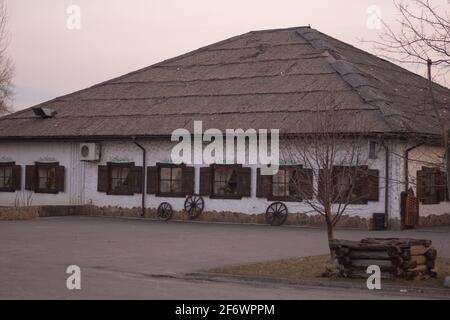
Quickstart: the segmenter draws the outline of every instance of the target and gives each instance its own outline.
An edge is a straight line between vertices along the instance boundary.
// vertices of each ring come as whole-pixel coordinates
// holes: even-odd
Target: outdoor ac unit
[[[100,145],[96,143],[84,143],[80,144],[80,160],[83,161],[99,161],[100,159]]]

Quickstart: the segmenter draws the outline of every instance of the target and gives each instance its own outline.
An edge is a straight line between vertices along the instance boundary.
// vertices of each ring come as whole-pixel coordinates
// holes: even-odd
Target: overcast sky
[[[253,30],[278,28],[307,25],[353,45],[372,51],[370,45],[361,43],[360,39],[375,39],[378,31],[373,25],[374,5],[380,9],[382,18],[388,22],[395,18],[392,0],[249,0],[105,0],[7,0],[10,17],[9,25],[10,35],[10,55],[14,60],[16,72],[14,80],[15,90],[14,110],[18,110],[152,64],[214,42]],[[81,10],[81,29],[70,30],[67,26],[68,15],[67,8],[76,4]],[[437,4],[449,6],[448,0],[433,0]]]

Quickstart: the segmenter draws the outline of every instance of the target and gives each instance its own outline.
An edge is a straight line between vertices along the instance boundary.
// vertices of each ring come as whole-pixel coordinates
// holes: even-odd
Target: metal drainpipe
[[[138,143],[135,137],[133,137],[133,141],[135,145],[139,147],[142,151],[143,152],[142,169],[142,216],[143,217],[145,216],[146,208],[145,197],[146,199],[146,181],[145,177],[146,169],[146,150],[142,145]]]
[[[390,173],[389,162],[389,157],[390,155],[389,148],[385,143],[383,140],[382,145],[385,150],[385,228],[388,229],[389,227],[389,177]]]
[[[405,192],[408,192],[409,186],[409,152],[425,144],[422,142],[420,143],[415,145],[407,149],[406,150],[404,156],[404,165],[405,183]]]

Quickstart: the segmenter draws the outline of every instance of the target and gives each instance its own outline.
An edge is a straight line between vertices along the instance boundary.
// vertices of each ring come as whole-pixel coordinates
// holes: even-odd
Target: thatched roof
[[[54,118],[42,119],[34,115],[31,109],[20,111],[0,119],[0,139],[41,138],[92,138],[157,136],[170,135],[175,128],[186,128],[192,132],[193,120],[202,120],[204,129],[251,128],[280,129],[282,133],[306,133],[317,130],[315,123],[317,111],[333,109],[333,116],[339,129],[345,132],[358,132],[402,134],[407,133],[434,134],[439,132],[428,103],[427,80],[394,64],[332,38],[308,27],[298,27],[286,29],[255,31],[222,41],[74,93],[51,100],[40,105],[58,111]],[[440,103],[447,105],[450,98],[450,90],[436,85],[435,92]]]

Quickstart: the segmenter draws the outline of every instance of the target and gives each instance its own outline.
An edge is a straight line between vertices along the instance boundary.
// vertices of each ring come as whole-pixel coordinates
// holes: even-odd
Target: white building
[[[177,128],[185,128],[192,132],[194,121],[202,121],[204,129],[280,129],[282,149],[287,135],[307,136],[317,131],[312,114],[332,107],[343,133],[362,136],[366,139],[363,163],[377,178],[371,182],[370,196],[349,207],[348,216],[342,219],[342,226],[369,227],[374,213],[378,213],[391,228],[398,228],[404,221],[400,194],[411,186],[420,200],[418,225],[450,224],[450,204],[447,200],[445,175],[442,170],[444,149],[439,147],[440,136],[438,126],[431,114],[426,79],[388,62],[307,27],[287,29],[251,32],[206,47],[7,116],[0,119],[0,206],[77,206],[81,214],[104,214],[139,215],[144,204],[150,217],[161,203],[168,202],[176,212],[183,210],[186,196],[200,193],[204,199],[204,212],[197,218],[219,221],[264,223],[263,213],[274,200],[284,202],[289,211],[288,224],[317,224],[322,222],[306,203],[288,200],[289,178],[284,180],[285,186],[266,181],[257,175],[257,166],[196,165],[179,166],[171,164],[171,150],[176,143],[170,140],[171,133]],[[450,97],[449,89],[435,85],[435,94],[439,106],[446,106]],[[298,163],[286,163],[279,174],[298,169]]]

